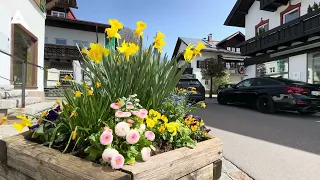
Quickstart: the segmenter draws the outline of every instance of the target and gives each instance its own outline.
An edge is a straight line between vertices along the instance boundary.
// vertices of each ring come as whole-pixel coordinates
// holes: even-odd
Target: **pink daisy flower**
[[[110,106],[112,109],[117,110],[121,108],[121,105],[118,103],[112,103]]]
[[[112,133],[110,133],[106,131],[102,133],[100,137],[100,143],[103,145],[107,145],[111,144],[113,140],[113,136]]]
[[[140,138],[140,133],[139,135],[138,131],[134,130],[130,130],[126,135],[126,139],[127,143],[132,144],[134,144],[138,142]]]
[[[119,122],[115,127],[115,134],[118,136],[122,137],[126,136],[127,133],[130,129],[130,127],[128,123],[124,122]]]
[[[107,132],[112,134],[113,131],[111,131],[113,130],[108,127],[105,127],[104,130],[104,132]]]
[[[114,156],[118,154],[119,154],[117,150],[112,148],[108,148],[104,150],[102,154],[102,157],[105,162],[110,162],[113,156]]]
[[[121,154],[117,154],[113,156],[112,155],[111,161],[111,165],[113,169],[119,169],[123,167],[124,163],[124,161],[125,161],[123,156]]]
[[[126,112],[118,111],[115,113],[115,117],[119,118],[130,117],[132,114],[130,112]]]
[[[134,109],[134,106],[131,104],[127,104],[126,107],[126,109],[130,109],[128,110]]]
[[[151,156],[151,152],[150,148],[146,147],[144,147],[143,149],[142,147],[141,153],[143,162],[144,161],[148,161],[149,160]]]
[[[149,141],[153,141],[155,138],[155,134],[151,131],[146,131],[144,135],[145,135],[145,136]]]

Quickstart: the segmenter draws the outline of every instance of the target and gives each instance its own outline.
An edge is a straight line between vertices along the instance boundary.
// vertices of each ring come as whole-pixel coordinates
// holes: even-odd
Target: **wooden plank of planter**
[[[75,179],[79,180],[106,179],[131,179],[131,176],[128,174],[120,171],[112,170],[111,168],[96,164],[86,160],[67,154],[63,154],[58,151],[32,142],[25,139],[26,134],[22,134],[7,138],[5,140],[7,148],[7,165],[35,179],[58,180],[68,180]]]
[[[193,149],[185,147],[157,155],[151,157],[149,161],[145,162],[137,162],[135,165],[131,166],[126,165],[121,169],[125,172],[131,173],[134,180],[142,180],[146,179],[150,180],[155,179],[178,179],[183,177],[201,168],[209,165],[222,158],[222,142],[217,138],[213,138],[203,142],[198,143],[196,147]]]
[[[213,180],[213,164],[210,164],[206,166],[191,173],[179,179],[180,180]]]

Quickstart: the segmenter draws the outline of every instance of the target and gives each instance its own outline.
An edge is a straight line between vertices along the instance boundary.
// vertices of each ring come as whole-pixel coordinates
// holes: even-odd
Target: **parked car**
[[[178,83],[177,86],[180,90],[180,88],[187,89],[196,88],[196,93],[190,95],[190,100],[193,101],[204,101],[205,99],[205,89],[204,87],[198,79],[190,77],[184,77],[186,78],[181,78]]]
[[[230,88],[236,84],[223,84],[219,86],[218,86],[216,94],[217,92],[217,94],[223,89]]]
[[[314,114],[320,111],[320,85],[309,84],[304,82],[296,81],[282,78],[262,77],[260,78],[253,78],[244,80],[230,88],[224,89],[220,91],[217,97],[219,104],[236,103],[251,105],[255,106],[260,112],[267,113],[274,113],[278,110],[292,110],[297,111],[302,114]]]

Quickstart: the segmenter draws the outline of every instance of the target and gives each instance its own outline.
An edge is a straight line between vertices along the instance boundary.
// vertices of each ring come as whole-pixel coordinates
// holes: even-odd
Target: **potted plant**
[[[65,76],[65,81],[71,84],[72,91],[64,91],[65,100],[57,103],[53,108],[43,112],[40,116],[30,115],[20,115],[21,123],[14,123],[14,127],[20,131],[28,125],[30,131],[1,141],[0,164],[4,171],[0,171],[0,176],[8,178],[59,179],[177,179],[185,178],[206,179],[217,179],[220,175],[218,163],[222,155],[222,142],[217,138],[211,137],[207,134],[209,130],[201,118],[193,116],[192,113],[200,107],[205,108],[204,102],[190,103],[188,97],[192,93],[197,93],[196,88],[184,89],[176,89],[175,87],[186,67],[197,55],[201,55],[201,50],[206,47],[200,42],[195,48],[190,44],[184,53],[184,57],[187,63],[180,69],[176,59],[168,60],[167,55],[161,56],[162,48],[165,44],[164,35],[158,32],[152,45],[144,49],[143,44],[143,31],[146,27],[145,23],[139,21],[134,32],[135,36],[140,38],[139,44],[123,42],[117,49],[107,49],[98,44],[90,44],[90,48],[83,47],[81,51],[84,59],[83,69],[90,82],[76,82],[69,76]],[[109,20],[111,27],[106,29],[109,38],[120,38],[118,31],[124,27],[118,20]]]

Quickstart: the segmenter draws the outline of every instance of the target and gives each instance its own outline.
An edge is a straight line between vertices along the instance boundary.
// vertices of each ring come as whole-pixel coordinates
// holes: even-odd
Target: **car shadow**
[[[320,124],[316,122],[320,120],[320,116],[316,115],[300,115],[299,113],[287,111],[280,111],[275,114],[265,114],[258,112],[255,108],[246,106],[234,105],[219,105],[215,100],[209,99],[211,100],[206,100],[207,108],[198,110],[195,114],[205,120],[205,123],[209,126],[226,131],[274,143],[290,147],[317,154],[320,154]]]

